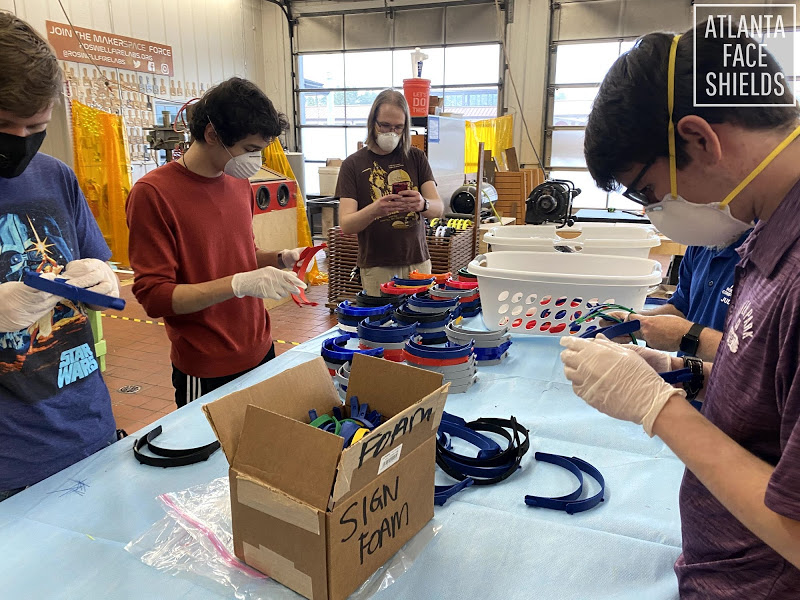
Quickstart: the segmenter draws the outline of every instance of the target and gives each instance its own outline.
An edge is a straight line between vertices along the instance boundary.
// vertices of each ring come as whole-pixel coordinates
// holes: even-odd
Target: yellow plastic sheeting
[[[276,138],[271,145],[264,149],[262,156],[264,166],[280,173],[290,179],[296,180],[295,176],[282,147],[280,140]],[[313,243],[304,200],[298,186],[297,195],[297,237],[299,247],[312,246]],[[319,271],[315,260],[307,275],[307,282],[311,285],[320,285],[328,283],[328,275]]]
[[[72,132],[74,148],[75,170],[80,187],[87,199],[89,206],[112,253],[112,260],[125,266],[129,265],[128,252],[128,230],[126,222],[125,203],[131,187],[131,181],[123,121],[121,117],[92,108],[73,100],[71,104],[72,114]]]
[[[465,160],[465,173],[476,173],[478,168],[478,149],[480,141],[484,143],[484,149],[492,151],[492,156],[499,156],[501,152],[513,146],[513,115],[506,115],[501,117],[477,121],[466,121]]]

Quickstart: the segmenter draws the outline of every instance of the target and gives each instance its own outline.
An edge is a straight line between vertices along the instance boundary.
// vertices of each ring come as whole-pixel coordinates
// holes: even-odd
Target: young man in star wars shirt
[[[117,277],[106,263],[111,253],[92,215],[72,170],[60,161],[38,152],[54,107],[62,91],[62,73],[50,46],[26,23],[7,12],[0,12],[0,157],[0,502],[108,445],[117,438],[108,390],[102,379],[95,356],[92,332],[83,305],[27,287],[21,280],[25,270],[66,278],[71,284],[104,294],[118,295]]]

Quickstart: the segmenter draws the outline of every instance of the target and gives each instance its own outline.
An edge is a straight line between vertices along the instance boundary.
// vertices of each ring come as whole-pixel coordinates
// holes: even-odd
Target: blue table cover
[[[658,438],[649,439],[639,426],[603,416],[574,395],[560,367],[558,339],[514,334],[508,358],[500,365],[479,368],[477,382],[468,392],[449,396],[445,409],[466,419],[514,416],[530,430],[531,446],[520,471],[499,485],[468,488],[436,508],[434,522],[442,527],[408,572],[374,598],[412,599],[435,598],[622,600],[659,600],[679,597],[673,567],[681,546],[678,493],[684,466]],[[0,561],[2,574],[2,598],[193,598],[233,598],[233,591],[211,581],[172,576],[145,565],[123,548],[165,515],[155,497],[166,492],[182,490],[228,474],[224,453],[218,451],[205,463],[166,469],[140,465],[131,452],[134,434],[0,504]],[[200,406],[320,355],[322,340],[336,334],[334,330],[300,345],[224,387],[157,421],[165,429],[158,443],[166,447],[196,447],[215,439]],[[574,515],[524,505],[525,494],[559,496],[576,488],[572,473],[533,458],[536,451],[576,456],[596,466],[606,478],[606,500],[595,509]],[[265,583],[265,598],[300,598],[297,594],[272,581]],[[437,483],[453,482],[437,471]],[[589,476],[586,485],[598,487]]]

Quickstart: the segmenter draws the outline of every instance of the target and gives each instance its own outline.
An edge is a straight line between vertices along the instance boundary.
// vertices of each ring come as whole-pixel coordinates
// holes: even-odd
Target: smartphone
[[[395,194],[399,194],[399,192],[404,191],[409,189],[409,187],[408,182],[397,182],[392,184],[392,193]]]

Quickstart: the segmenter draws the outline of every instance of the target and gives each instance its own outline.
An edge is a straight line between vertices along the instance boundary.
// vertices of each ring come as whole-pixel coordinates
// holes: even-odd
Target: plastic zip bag
[[[127,544],[125,549],[146,564],[167,573],[204,583],[209,579],[234,591],[235,597],[241,600],[257,600],[280,597],[298,598],[294,592],[247,565],[235,557],[233,550],[229,481],[226,476],[182,491],[163,494],[157,498],[167,515],[148,529],[143,535]],[[350,597],[354,600],[364,600],[393,584],[399,576],[408,571],[427,544],[442,527],[431,522],[409,541],[385,564],[380,568]]]

